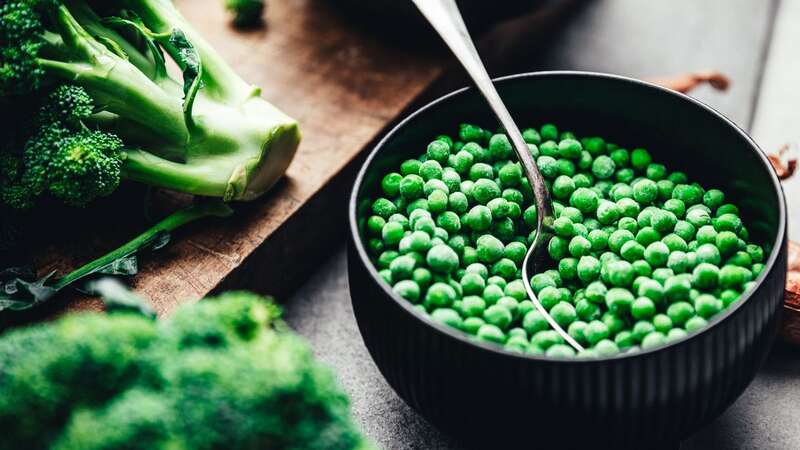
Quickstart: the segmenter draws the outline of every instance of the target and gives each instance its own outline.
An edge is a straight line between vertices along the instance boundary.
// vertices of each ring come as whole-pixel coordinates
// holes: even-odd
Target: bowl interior
[[[544,123],[555,123],[561,131],[569,130],[581,137],[598,135],[627,149],[642,147],[651,151],[654,161],[665,165],[669,171],[682,170],[705,188],[719,188],[725,192],[727,201],[736,204],[753,241],[762,245],[769,254],[778,241],[785,220],[781,187],[765,155],[745,133],[723,116],[694,99],[644,82],[611,75],[576,72],[543,72],[502,78],[497,81],[498,89],[521,128],[539,127]],[[361,256],[367,254],[363,249],[363,221],[359,220],[379,193],[381,177],[390,171],[397,171],[402,160],[420,156],[434,137],[443,133],[455,137],[460,123],[475,123],[490,129],[496,128],[497,121],[481,97],[472,88],[451,94],[431,104],[409,117],[384,138],[367,160],[355,192],[356,218],[360,235]],[[369,270],[376,277],[376,270]]]

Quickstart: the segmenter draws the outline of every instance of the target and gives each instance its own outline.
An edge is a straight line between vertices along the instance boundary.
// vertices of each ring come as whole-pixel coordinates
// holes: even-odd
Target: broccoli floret
[[[93,108],[91,99],[83,88],[69,85],[62,85],[50,94],[33,121],[37,127],[25,145],[23,153],[16,160],[11,154],[5,153],[6,165],[14,169],[5,170],[7,182],[3,183],[2,196],[6,204],[21,210],[33,205],[37,197],[46,192],[70,205],[84,206],[99,197],[110,195],[119,185],[123,158],[122,141],[114,134],[88,129],[82,122],[92,115]]]
[[[162,393],[147,389],[135,388],[126,392],[106,407],[98,409],[83,409],[75,412],[61,437],[52,446],[52,450],[192,450],[184,445],[183,439],[173,435],[175,416],[175,411],[170,403],[165,401]]]
[[[253,294],[237,292],[210,299],[179,309],[172,318],[160,323],[126,312],[104,315],[92,313],[78,314],[52,323],[10,332],[0,338],[0,427],[6,431],[0,449],[25,449],[93,450],[106,449],[195,450],[268,448],[273,449],[359,449],[369,447],[350,418],[348,401],[329,370],[316,363],[309,347],[279,322],[277,306]]]
[[[225,8],[232,13],[234,25],[238,27],[251,27],[258,24],[262,21],[263,12],[265,8],[265,0],[225,0]]]
[[[40,325],[7,333],[0,341],[0,429],[6,430],[0,448],[45,448],[48,441],[58,434],[58,430],[64,426],[74,409],[101,404],[124,390],[135,378],[138,372],[137,357],[158,336],[152,322],[135,315],[120,315],[108,317],[97,314],[84,314],[66,318],[53,324]]]

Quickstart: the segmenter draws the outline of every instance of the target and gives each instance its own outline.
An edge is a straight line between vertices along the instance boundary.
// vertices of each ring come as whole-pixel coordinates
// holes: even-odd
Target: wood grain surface
[[[336,2],[305,0],[270,1],[265,28],[240,32],[230,27],[220,0],[176,0],[187,18],[248,82],[263,87],[263,96],[300,122],[303,142],[286,176],[269,195],[253,203],[238,205],[236,217],[224,221],[211,220],[193,225],[178,233],[168,249],[141,261],[141,272],[132,283],[136,290],[151,299],[160,315],[169,312],[181,302],[198,299],[220,286],[253,289],[267,293],[285,294],[291,284],[304,280],[303,272],[313,266],[319,248],[330,246],[331,215],[344,207],[317,196],[365,147],[396,116],[442,72],[436,57],[393,46],[361,33],[344,15],[330,6]],[[45,249],[37,260],[44,269],[66,270],[128,239],[147,226],[140,221],[119,220],[90,233],[84,242],[81,238]],[[54,311],[100,308],[99,301],[86,298],[62,298]],[[161,195],[166,203],[181,203],[172,197]],[[346,182],[339,181],[339,190],[346,189]]]

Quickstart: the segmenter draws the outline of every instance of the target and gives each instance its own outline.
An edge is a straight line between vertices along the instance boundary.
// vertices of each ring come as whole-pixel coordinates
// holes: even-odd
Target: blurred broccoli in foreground
[[[266,6],[265,0],[225,0],[225,6],[228,11],[232,13],[233,17],[233,22],[236,27],[251,27],[260,24],[263,19],[263,12]]]
[[[254,449],[258,448],[322,450],[370,448],[350,419],[348,400],[329,370],[316,363],[308,346],[280,323],[278,307],[252,293],[231,293],[180,309],[170,319],[160,322],[129,312],[76,314],[48,324],[11,331],[0,338],[0,429],[5,430],[0,449],[142,449],[155,450]]]

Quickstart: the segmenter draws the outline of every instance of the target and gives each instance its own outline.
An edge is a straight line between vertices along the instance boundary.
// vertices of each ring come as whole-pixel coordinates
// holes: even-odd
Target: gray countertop
[[[767,152],[782,144],[800,138],[800,56],[800,26],[800,0],[719,0],[709,1],[681,0],[646,2],[639,0],[590,1],[521,67],[525,69],[575,69],[611,72],[637,77],[663,76],[713,67],[732,77],[733,85],[726,94],[705,88],[692,94],[723,112],[752,134]],[[309,340],[319,358],[334,369],[352,399],[354,414],[366,434],[384,449],[457,449],[457,444],[424,421],[391,390],[369,357],[355,323],[349,298],[345,247],[333,247],[330,256],[285,305],[290,325]],[[800,449],[800,349],[779,344],[774,348],[766,364],[746,392],[719,418],[682,444],[680,449],[727,450],[750,449],[773,450]],[[800,227],[800,184],[795,180],[785,184],[790,210],[797,211],[790,222],[791,235]],[[491,46],[482,50],[492,52]]]
[[[345,248],[341,246],[319,269],[286,305],[287,320],[292,327],[309,340],[318,358],[333,368],[350,396],[354,415],[366,434],[383,449],[458,450],[457,444],[431,426],[400,399],[388,385],[372,361],[361,338],[352,312],[347,281]],[[760,373],[744,394],[718,419],[681,445],[681,450],[783,450],[800,449],[800,349],[778,344]]]

